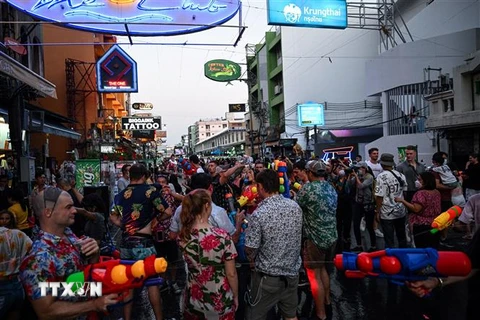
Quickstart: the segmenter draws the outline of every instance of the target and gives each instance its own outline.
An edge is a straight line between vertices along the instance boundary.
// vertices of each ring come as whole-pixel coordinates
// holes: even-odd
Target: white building
[[[216,118],[214,119],[201,119],[195,123],[196,131],[196,136],[195,138],[196,144],[205,140],[209,138],[222,131],[228,127],[228,122],[226,119]]]

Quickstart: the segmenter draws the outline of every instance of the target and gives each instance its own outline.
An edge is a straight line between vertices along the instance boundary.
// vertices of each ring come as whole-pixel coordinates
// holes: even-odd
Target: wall
[[[422,134],[415,134],[405,135],[389,136],[383,137],[371,143],[365,145],[364,153],[365,155],[364,159],[368,160],[368,150],[374,147],[378,148],[380,154],[385,153],[392,153],[395,157],[395,162],[399,164],[398,155],[398,147],[401,147],[409,145],[416,145],[418,152],[418,160],[426,165],[430,165],[432,156],[437,151],[437,141],[434,133],[424,133]],[[442,139],[439,144],[439,150],[448,152],[448,145],[446,141]]]
[[[65,69],[65,60],[68,58],[88,62],[94,62],[95,59],[93,46],[87,45],[81,46],[44,46],[44,60],[45,78],[56,85],[58,99],[54,99],[48,98],[44,99],[40,99],[40,105],[44,108],[67,117],[68,113],[67,108],[66,76]],[[75,39],[75,42],[93,43],[94,38],[93,34],[70,29],[62,28],[47,24],[42,24],[43,34],[43,41],[47,43],[58,42],[68,42],[68,39]],[[60,164],[66,157],[70,158],[65,152],[70,148],[69,143],[69,139],[50,135],[50,156],[56,157]],[[97,112],[87,112],[88,108],[96,108],[97,104],[97,98],[96,94],[91,94],[86,100],[85,115],[86,123],[82,124],[85,128],[89,128],[89,124],[96,121]],[[35,141],[32,140],[32,145],[38,146],[44,144],[45,134],[42,142],[41,135],[36,135]]]

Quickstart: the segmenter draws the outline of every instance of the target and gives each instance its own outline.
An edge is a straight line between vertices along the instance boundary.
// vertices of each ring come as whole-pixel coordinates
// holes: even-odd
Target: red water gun
[[[74,273],[68,276],[66,280],[67,284],[73,282],[77,284],[82,284],[85,282],[102,282],[102,295],[113,293],[117,293],[121,294],[119,300],[123,299],[128,293],[130,289],[139,288],[144,285],[148,286],[161,284],[164,281],[158,277],[153,277],[159,274],[164,273],[167,267],[167,261],[163,258],[156,258],[154,254],[143,260],[134,261],[128,260],[105,260],[95,264],[87,265],[83,271]]]
[[[462,252],[444,251],[438,251],[432,248],[402,248],[398,249],[387,249],[369,253],[361,253],[359,254],[347,252],[335,256],[334,264],[338,270],[345,271],[345,275],[349,278],[357,278],[372,277],[385,278],[396,284],[403,285],[405,281],[415,281],[424,280],[431,277],[465,276],[469,274],[471,270],[471,264],[470,260],[466,254]]]

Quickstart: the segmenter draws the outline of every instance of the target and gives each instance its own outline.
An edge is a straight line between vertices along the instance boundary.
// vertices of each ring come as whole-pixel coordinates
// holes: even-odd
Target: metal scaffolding
[[[86,119],[86,111],[85,107],[87,98],[92,94],[97,93],[97,87],[95,81],[95,62],[87,62],[71,59],[66,59],[65,63],[66,77],[67,103],[67,113],[69,118],[76,120],[74,126],[74,130],[82,135],[83,139],[86,139],[87,135],[87,128],[85,127]],[[76,146],[76,141],[70,140],[72,151]]]

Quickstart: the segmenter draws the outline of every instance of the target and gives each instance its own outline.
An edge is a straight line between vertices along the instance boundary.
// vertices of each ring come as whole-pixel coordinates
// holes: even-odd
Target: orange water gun
[[[431,226],[433,228],[430,232],[433,234],[448,227],[453,223],[456,218],[460,216],[462,212],[462,208],[458,206],[453,206],[446,211],[437,216],[432,223]]]
[[[242,207],[251,202],[255,199],[258,193],[257,188],[254,186],[247,186],[242,194],[238,200],[239,206]]]

